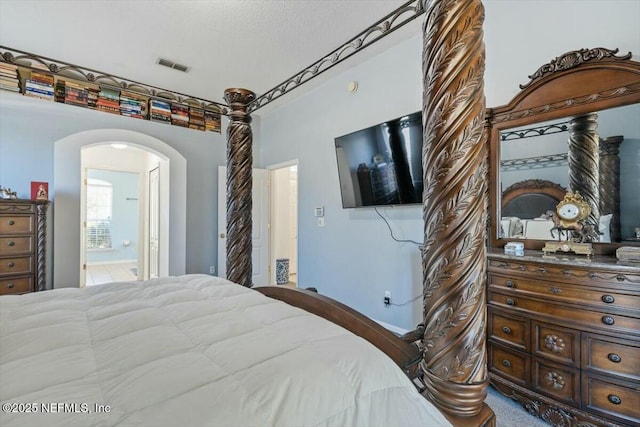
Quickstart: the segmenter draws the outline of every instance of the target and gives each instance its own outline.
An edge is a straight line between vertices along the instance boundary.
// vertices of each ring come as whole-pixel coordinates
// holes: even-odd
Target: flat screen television
[[[343,208],[354,208],[358,207],[412,204],[422,203],[423,184],[422,157],[423,133],[421,111],[411,114],[335,138],[335,146]]]

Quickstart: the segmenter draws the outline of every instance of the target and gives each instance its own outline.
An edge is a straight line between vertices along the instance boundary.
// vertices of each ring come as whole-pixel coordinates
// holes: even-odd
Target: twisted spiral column
[[[48,201],[46,202],[36,202],[36,251],[37,263],[36,261],[37,268],[35,289],[38,291],[44,291],[46,287],[46,239],[47,235],[46,228],[46,214],[48,206]]]
[[[424,130],[423,165],[425,186],[423,200],[423,207],[425,243],[422,251],[425,325],[423,340],[425,350],[421,366],[428,396],[437,406],[448,414],[465,417],[477,415],[482,410],[487,384],[485,336],[486,323],[485,302],[486,267],[486,223],[488,206],[487,189],[487,154],[483,129],[485,106],[483,76],[485,63],[482,25],[484,18],[484,9],[480,0],[435,0],[424,2],[428,7],[423,32],[423,114]]]
[[[600,139],[599,146],[599,209],[601,215],[613,214],[610,225],[611,242],[621,242],[620,205],[620,169],[619,146],[624,141],[624,136],[613,136],[604,139]]]
[[[227,189],[226,208],[227,224],[226,233],[227,237],[226,244],[227,255],[226,264],[227,279],[247,287],[252,287],[252,143],[251,116],[247,113],[249,103],[255,99],[255,94],[249,90],[236,88],[225,90],[224,98],[230,107],[230,120],[227,130]]]
[[[569,122],[570,130],[568,153],[569,185],[572,192],[578,192],[591,208],[591,212],[586,222],[594,226],[594,233],[586,237],[591,241],[598,241],[597,229],[600,215],[599,210],[599,137],[596,131],[597,127],[597,113],[591,113],[575,117]]]

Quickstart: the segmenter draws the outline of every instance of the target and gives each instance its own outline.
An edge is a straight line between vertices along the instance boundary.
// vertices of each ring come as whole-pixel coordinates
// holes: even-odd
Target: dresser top
[[[533,262],[554,265],[564,265],[578,267],[592,268],[617,272],[640,273],[640,263],[636,263],[624,261],[619,261],[616,257],[608,256],[596,255],[589,258],[585,256],[564,254],[549,254],[545,255],[542,251],[532,250],[524,250],[524,256],[506,255],[502,248],[490,248],[486,251],[488,259],[510,261]]]

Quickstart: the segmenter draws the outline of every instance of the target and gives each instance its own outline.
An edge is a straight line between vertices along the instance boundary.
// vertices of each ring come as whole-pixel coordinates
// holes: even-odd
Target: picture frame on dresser
[[[623,189],[640,187],[640,175],[637,170],[630,171],[618,152],[622,144],[640,154],[640,63],[631,59],[631,54],[618,54],[618,50],[595,48],[568,52],[541,66],[507,105],[488,109],[486,119],[490,161],[490,217],[487,295],[488,318],[487,337],[488,365],[491,384],[505,395],[520,403],[527,411],[555,426],[630,426],[640,424],[640,273],[640,263],[622,262],[615,258],[615,251],[621,246],[636,246],[640,243],[624,237],[633,233],[633,222],[624,217],[625,207],[640,202],[625,199],[621,210],[621,197],[629,197]],[[580,192],[596,215],[590,219],[596,226],[604,215],[612,216],[611,242],[592,240],[595,255],[590,258],[569,253],[543,254],[544,240],[504,234],[502,209],[506,190],[511,184],[500,165],[534,163],[547,176],[554,176],[550,167],[564,166],[566,173],[556,175],[567,182],[553,182],[553,186]],[[552,151],[522,154],[523,159],[504,161],[505,135],[530,134],[532,130],[559,128],[565,127],[554,137],[566,139],[567,153]],[[610,129],[608,124],[598,127],[598,120],[620,111],[637,120],[615,119],[614,123],[631,123],[613,137],[600,136],[597,130]],[[525,244],[524,257],[504,254],[504,244],[516,240]],[[519,172],[516,182],[538,182],[540,175],[526,175],[526,164]],[[527,141],[529,147],[538,148],[544,143]]]

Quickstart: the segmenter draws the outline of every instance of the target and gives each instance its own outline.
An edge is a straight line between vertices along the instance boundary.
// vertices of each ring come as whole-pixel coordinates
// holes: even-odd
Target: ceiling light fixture
[[[129,146],[127,144],[123,143],[112,143],[111,146],[112,148],[117,149],[125,149]]]

